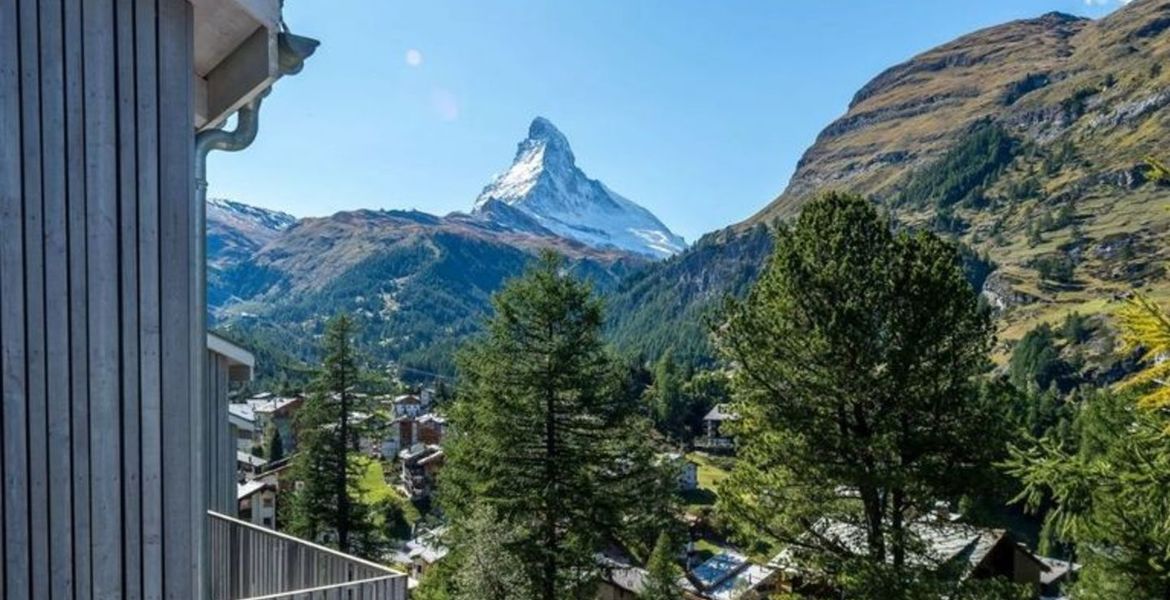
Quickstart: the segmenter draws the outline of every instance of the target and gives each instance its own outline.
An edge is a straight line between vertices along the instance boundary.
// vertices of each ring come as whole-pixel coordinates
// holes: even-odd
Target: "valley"
[[[440,217],[417,212],[360,210],[290,223],[286,216],[211,214],[211,310],[222,327],[288,341],[314,335],[327,315],[344,309],[369,322],[367,347],[379,360],[402,361],[424,371],[448,373],[453,345],[476,330],[475,322],[489,309],[488,296],[506,279],[518,274],[541,247],[557,250],[607,298],[610,337],[621,351],[653,359],[668,350],[694,364],[710,364],[709,322],[726,296],[740,296],[755,279],[772,247],[766,229],[791,220],[819,190],[843,190],[867,195],[900,227],[930,229],[963,245],[974,284],[997,312],[997,360],[1005,360],[1014,342],[1039,323],[1056,323],[1070,312],[1111,314],[1118,299],[1138,290],[1157,299],[1170,299],[1163,239],[1170,226],[1170,180],[1161,166],[1170,156],[1170,72],[1161,68],[1170,53],[1170,35],[1162,19],[1170,4],[1139,1],[1096,22],[1055,12],[974,32],[885,70],[856,93],[846,113],[825,128],[800,161],[786,189],[752,218],[706,236],[689,246],[652,215],[579,171],[566,137],[544,118],[535,118],[510,167],[486,186],[469,211]]]

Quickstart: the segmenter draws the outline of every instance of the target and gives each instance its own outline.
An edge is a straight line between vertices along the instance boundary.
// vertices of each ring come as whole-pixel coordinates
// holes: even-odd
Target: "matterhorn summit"
[[[683,238],[673,233],[649,211],[609,189],[599,181],[587,177],[577,166],[567,139],[548,119],[537,117],[529,127],[528,136],[520,143],[511,166],[485,187],[477,199],[472,213],[486,219],[496,219],[498,215],[511,214],[505,226],[517,223],[515,210],[530,217],[531,221],[553,234],[599,248],[611,248],[655,258],[666,258],[685,249],[686,243]],[[501,203],[515,211],[501,210]]]

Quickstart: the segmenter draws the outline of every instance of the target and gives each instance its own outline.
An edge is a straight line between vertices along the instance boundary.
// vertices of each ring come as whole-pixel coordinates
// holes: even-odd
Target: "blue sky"
[[[549,117],[566,135],[584,172],[652,211],[688,241],[750,216],[781,192],[800,156],[823,126],[842,113],[853,93],[878,72],[917,53],[978,28],[1056,10],[1098,18],[1121,5],[1119,0],[814,0],[602,0],[574,2],[558,0],[289,0],[284,11],[293,31],[321,39],[323,44],[301,75],[281,81],[266,102],[258,141],[246,153],[212,155],[210,193],[302,216],[319,216],[354,208],[413,208],[439,214],[468,209],[492,175],[505,169],[534,115]]]

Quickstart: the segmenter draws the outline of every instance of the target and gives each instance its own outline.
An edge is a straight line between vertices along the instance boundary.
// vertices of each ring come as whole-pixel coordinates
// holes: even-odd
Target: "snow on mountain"
[[[258,229],[263,231],[278,232],[287,229],[295,223],[297,219],[288,213],[260,208],[228,199],[218,198],[212,198],[207,201],[207,208],[208,220],[223,223],[229,223],[239,229]]]
[[[498,219],[502,213],[499,203],[524,213],[542,228],[559,236],[575,240],[594,247],[612,248],[657,258],[668,257],[686,249],[686,240],[672,232],[649,211],[609,189],[599,181],[587,177],[575,164],[575,158],[565,136],[547,119],[538,116],[530,126],[527,138],[520,143],[512,165],[485,187],[476,201],[472,214],[488,220]],[[514,215],[507,221],[514,226],[517,220]]]
[[[226,199],[212,198],[206,204],[207,241],[208,263],[214,269],[224,268],[247,259],[257,250],[296,223],[297,219],[287,213],[269,210]]]

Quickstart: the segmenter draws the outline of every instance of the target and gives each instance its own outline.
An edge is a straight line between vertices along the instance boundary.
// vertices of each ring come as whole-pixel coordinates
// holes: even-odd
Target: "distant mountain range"
[[[218,326],[237,335],[267,341],[306,357],[325,319],[342,310],[358,316],[370,351],[381,360],[406,360],[419,369],[449,370],[452,346],[479,326],[492,294],[506,279],[516,276],[541,249],[553,249],[569,258],[571,269],[592,281],[597,290],[609,291],[632,270],[685,249],[686,243],[646,210],[581,172],[565,136],[546,119],[536,118],[519,147],[511,167],[487,185],[469,213],[453,213],[442,217],[415,211],[363,210],[341,212],[328,217],[300,219],[231,201],[213,200],[208,204],[209,303]]]
[[[448,368],[452,346],[475,329],[499,283],[519,272],[539,247],[561,250],[606,295],[611,337],[620,349],[653,357],[668,349],[699,363],[712,356],[707,332],[724,297],[742,294],[752,284],[771,251],[770,226],[795,216],[818,191],[832,189],[863,193],[889,213],[900,228],[928,228],[961,243],[972,283],[998,311],[1001,339],[1010,342],[1038,323],[1060,319],[1068,312],[1109,312],[1110,299],[1137,289],[1169,302],[1170,174],[1162,167],[1170,158],[1170,1],[1136,0],[1097,21],[1056,13],[984,29],[926,51],[877,75],[855,94],[846,113],[826,127],[802,157],[786,190],[747,221],[707,235],[689,247],[651,214],[580,172],[565,137],[545,119],[534,120],[510,167],[484,188],[470,213],[441,216],[390,211],[356,211],[286,225],[277,217],[249,244],[220,244],[233,251],[212,256],[220,278],[213,305],[226,327],[249,328],[294,346],[320,330],[321,319],[341,308],[363,316],[371,326],[370,344],[379,356],[432,369]]]

